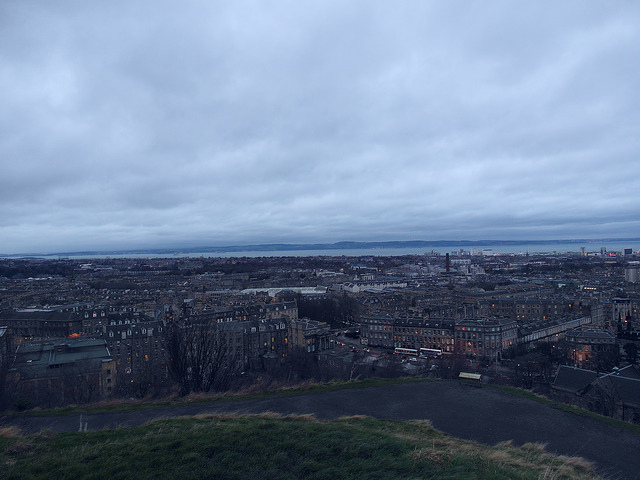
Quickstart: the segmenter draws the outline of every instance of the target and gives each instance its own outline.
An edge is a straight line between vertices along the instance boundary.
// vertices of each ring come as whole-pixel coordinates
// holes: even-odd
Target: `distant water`
[[[585,246],[586,252],[600,252],[603,246],[607,252],[620,252],[630,247],[634,252],[640,250],[640,240],[625,242],[585,242],[584,244],[576,243],[505,245],[485,245],[457,247],[452,246],[442,247],[378,248],[356,249],[289,250],[261,251],[213,252],[198,252],[184,253],[177,251],[171,254],[128,253],[118,254],[84,254],[57,256],[35,256],[35,258],[68,258],[72,259],[137,258],[187,258],[210,257],[226,258],[237,257],[294,257],[317,256],[388,256],[421,255],[431,252],[457,254],[462,250],[470,253],[474,247],[479,251],[487,249],[496,254],[510,254],[521,255],[539,253],[551,254],[556,253],[579,253],[580,247]]]

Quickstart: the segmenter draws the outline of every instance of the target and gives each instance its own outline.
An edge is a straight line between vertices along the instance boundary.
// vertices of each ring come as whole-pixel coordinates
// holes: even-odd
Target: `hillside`
[[[583,479],[596,478],[589,463],[581,459],[550,455],[541,444],[527,444],[516,448],[506,441],[493,447],[454,438],[434,429],[428,421],[391,421],[359,416],[322,421],[312,416],[263,415],[204,415],[167,420],[157,420],[136,428],[57,434],[49,432],[23,437],[11,435],[15,431],[6,427],[0,441],[0,479],[19,479],[79,478],[88,479],[126,479],[179,478],[184,480],[199,478],[239,479],[352,478],[371,479],[429,478],[438,479],[472,478],[483,479]]]
[[[515,445],[545,444],[548,452],[571,457],[578,455],[593,463],[598,474],[606,478],[637,478],[640,468],[637,452],[640,447],[640,433],[638,426],[622,423],[537,397],[519,389],[475,388],[457,382],[423,381],[416,379],[370,379],[342,384],[333,383],[302,388],[231,396],[186,398],[181,401],[134,404],[107,404],[90,408],[70,408],[51,411],[37,411],[0,415],[0,431],[17,431],[24,435],[59,435],[89,430],[83,438],[90,438],[91,431],[97,432],[145,426],[154,421],[183,417],[201,417],[205,415],[257,415],[278,413],[289,418],[306,418],[309,414],[325,422],[345,417],[370,417],[385,421],[404,421],[427,420],[438,430],[454,437],[490,446],[510,441]],[[6,449],[0,444],[0,453]]]

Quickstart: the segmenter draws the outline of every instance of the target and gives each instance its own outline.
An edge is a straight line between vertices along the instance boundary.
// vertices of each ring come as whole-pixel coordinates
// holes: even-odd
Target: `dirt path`
[[[201,404],[117,413],[78,414],[61,417],[0,417],[0,425],[15,425],[27,434],[46,429],[58,432],[137,426],[153,419],[205,413],[248,413],[276,412],[283,414],[313,414],[322,420],[351,415],[367,415],[378,418],[398,420],[429,419],[436,428],[454,436],[492,445],[501,441],[511,440],[518,445],[529,442],[546,442],[548,451],[569,456],[580,456],[597,463],[599,474],[609,479],[640,479],[640,435],[626,432],[596,420],[556,409],[549,405],[507,394],[495,388],[476,388],[451,382],[426,382],[360,389],[349,389],[331,392],[223,403]]]

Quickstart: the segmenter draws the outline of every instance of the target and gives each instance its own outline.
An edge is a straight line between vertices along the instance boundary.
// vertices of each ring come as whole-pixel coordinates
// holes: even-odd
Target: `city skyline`
[[[347,241],[486,239],[519,240],[637,238],[640,231],[640,142],[639,138],[640,22],[636,3],[588,4],[581,2],[518,4],[497,1],[436,3],[328,2],[316,6],[282,2],[269,5],[195,2],[177,7],[167,2],[113,2],[106,5],[13,1],[0,7],[0,159],[0,254],[288,243],[329,243]]]
[[[40,257],[45,258],[116,258],[209,257],[269,257],[292,256],[298,257],[315,256],[388,256],[419,255],[436,252],[440,254],[469,255],[545,255],[561,253],[569,253],[585,255],[625,255],[625,251],[639,252],[640,237],[634,238],[567,239],[553,240],[498,240],[494,239],[422,241],[424,240],[369,242],[351,242],[347,241],[328,243],[286,243],[227,245],[178,245],[162,248],[114,249],[50,251],[37,251],[6,254],[0,251],[0,258]]]

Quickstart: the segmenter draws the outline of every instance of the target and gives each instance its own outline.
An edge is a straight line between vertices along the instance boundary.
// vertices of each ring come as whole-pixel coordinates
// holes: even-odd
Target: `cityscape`
[[[605,247],[592,252],[583,247],[577,253],[495,254],[489,249],[456,250],[444,254],[433,251],[420,255],[390,256],[232,257],[45,259],[16,258],[0,260],[0,337],[2,341],[2,403],[5,408],[50,408],[117,398],[159,398],[179,391],[180,395],[245,388],[257,382],[291,384],[310,379],[319,380],[412,376],[451,379],[470,374],[478,381],[525,388],[625,422],[640,423],[638,352],[640,260],[637,250],[608,251]],[[199,356],[189,356],[195,344]]]
[[[640,13],[637,2],[463,0],[274,2],[191,1],[82,2],[6,1],[0,7],[0,480],[211,478],[223,480],[425,479],[640,480],[640,116]]]

